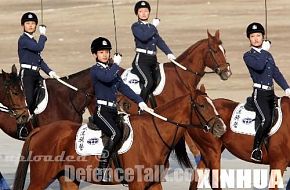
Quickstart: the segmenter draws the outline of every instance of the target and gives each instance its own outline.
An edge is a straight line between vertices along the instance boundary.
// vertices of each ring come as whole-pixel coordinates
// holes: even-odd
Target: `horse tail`
[[[39,132],[40,129],[39,128],[35,128],[27,138],[23,146],[20,159],[19,162],[15,176],[13,188],[13,190],[23,190],[25,183],[25,181],[29,164],[28,155],[29,157],[29,149],[30,145],[31,137],[38,132]]]
[[[177,160],[179,164],[182,168],[193,168],[193,167],[188,156],[186,149],[184,137],[180,139],[175,146],[174,151],[176,155]]]

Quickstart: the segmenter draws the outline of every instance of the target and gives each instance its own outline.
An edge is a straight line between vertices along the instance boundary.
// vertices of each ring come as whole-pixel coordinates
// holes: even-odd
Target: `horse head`
[[[206,73],[213,73],[211,72],[204,72],[206,66],[212,69],[214,73],[218,74],[222,80],[226,80],[230,77],[232,73],[230,68],[230,64],[226,61],[225,50],[222,45],[222,41],[220,39],[220,33],[218,29],[213,37],[207,30],[208,38],[201,40],[191,46],[176,59],[179,61],[190,70],[197,75],[202,76]]]
[[[222,47],[222,42],[220,39],[220,33],[218,29],[215,33],[215,36],[212,36],[207,30],[208,38],[208,45],[206,55],[206,66],[207,66],[213,70],[213,71],[219,75],[222,80],[227,80],[232,74],[230,67],[230,65],[226,60],[226,56],[225,54],[226,52],[223,46]]]
[[[8,110],[10,115],[16,118],[17,124],[23,124],[27,123],[28,120],[30,115],[23,90],[21,81],[18,75],[17,74],[17,70],[14,64],[12,67],[12,73],[6,73],[6,72],[2,70],[2,89],[0,95],[0,101],[4,104],[2,105],[7,106],[7,110]]]
[[[226,126],[221,118],[218,113],[211,99],[206,94],[204,85],[201,85],[200,90],[196,90],[194,94],[193,93],[192,104],[192,111],[193,109],[192,116],[192,125],[200,126],[201,125],[206,132],[210,131],[217,137],[221,137],[226,131]]]

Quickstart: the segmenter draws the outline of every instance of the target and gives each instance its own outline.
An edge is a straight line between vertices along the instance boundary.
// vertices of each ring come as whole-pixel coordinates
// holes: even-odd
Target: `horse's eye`
[[[12,92],[13,95],[18,96],[20,94],[17,92]]]
[[[202,104],[199,104],[200,109],[201,108],[202,108],[206,107]]]

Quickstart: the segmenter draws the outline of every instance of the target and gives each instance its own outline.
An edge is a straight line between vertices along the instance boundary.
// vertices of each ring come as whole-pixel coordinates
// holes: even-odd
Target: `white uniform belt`
[[[269,86],[256,83],[254,83],[253,86],[255,88],[259,88],[265,90],[272,90],[275,88],[273,86]]]
[[[101,105],[105,105],[111,107],[116,107],[116,103],[112,102],[110,102],[103,100],[97,100],[97,104]]]
[[[21,64],[21,66],[20,64],[21,68],[30,69],[35,71],[39,71],[40,69],[41,68],[37,66],[33,66],[28,64]]]
[[[143,53],[151,55],[156,55],[156,51],[146,50],[147,49],[136,48],[136,52]]]

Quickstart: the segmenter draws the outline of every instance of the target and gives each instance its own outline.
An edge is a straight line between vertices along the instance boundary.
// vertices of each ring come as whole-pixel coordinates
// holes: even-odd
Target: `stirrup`
[[[20,140],[24,140],[28,137],[29,133],[25,125],[21,126],[18,130],[17,128],[17,135]]]
[[[252,160],[256,162],[261,162],[262,160],[262,150],[257,148],[253,150],[251,154],[251,160]],[[255,158],[254,155],[255,153],[258,154],[257,151],[259,151],[260,155],[260,159]]]
[[[109,167],[105,168],[97,168],[96,171],[96,178],[98,181],[105,182],[110,182],[112,181],[112,177],[110,175],[109,171]]]
[[[112,180],[112,176],[110,176],[109,169],[109,167],[105,168],[103,168],[103,171],[102,180],[100,181],[105,182],[111,182]]]

